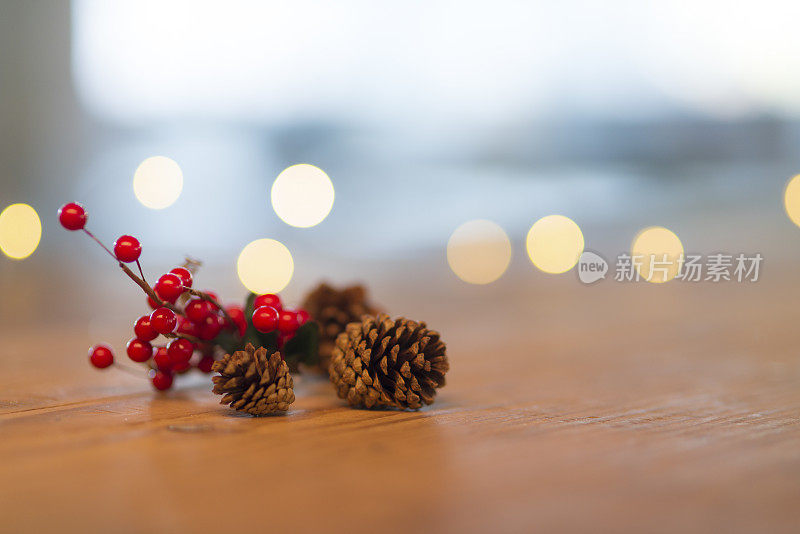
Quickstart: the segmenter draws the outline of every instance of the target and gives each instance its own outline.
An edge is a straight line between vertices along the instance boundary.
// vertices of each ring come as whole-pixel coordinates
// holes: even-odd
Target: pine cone
[[[322,283],[307,295],[302,306],[320,326],[319,353],[319,366],[327,373],[337,336],[344,331],[348,323],[355,321],[360,321],[363,315],[373,315],[378,311],[366,301],[366,291],[364,287],[359,285],[350,286],[339,290],[325,283]]]
[[[396,407],[402,409],[416,409],[433,403],[437,388],[445,386],[445,374],[449,368],[445,345],[438,332],[427,329],[425,323],[419,323],[402,318],[393,320],[383,313],[375,317],[367,316],[361,322],[351,323],[346,327],[346,331],[338,336],[332,355],[330,377],[340,398],[346,399],[351,406],[364,406],[368,408]]]
[[[212,378],[214,384],[213,393],[224,395],[220,404],[229,404],[231,408],[257,416],[287,411],[290,404],[294,403],[293,381],[288,369],[279,352],[274,352],[268,358],[266,349],[262,347],[256,350],[249,342],[244,350],[237,351],[232,354],[226,354],[224,358],[213,363],[212,370],[221,374]]]

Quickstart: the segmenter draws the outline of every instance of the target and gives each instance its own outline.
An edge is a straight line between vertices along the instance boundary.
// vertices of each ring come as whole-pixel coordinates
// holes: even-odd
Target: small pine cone
[[[266,349],[262,347],[256,350],[252,344],[247,344],[244,350],[237,351],[232,354],[227,354],[220,360],[213,363],[212,370],[221,374],[212,378],[214,384],[213,393],[224,395],[220,403],[229,404],[231,408],[257,416],[287,411],[290,404],[294,403],[293,381],[288,369],[279,352],[274,352],[269,357]]]
[[[349,323],[345,332],[338,336],[332,355],[330,377],[340,398],[346,399],[351,406],[363,406],[369,408],[395,407],[401,409],[416,409],[433,403],[437,388],[445,386],[445,374],[449,368],[445,345],[438,332],[427,329],[425,323],[420,323],[401,318],[393,320],[383,313],[375,317],[367,316],[360,322]]]
[[[302,306],[320,326],[319,353],[319,365],[324,371],[328,371],[337,336],[344,331],[348,323],[355,321],[360,321],[363,315],[374,315],[379,311],[369,304],[366,299],[366,291],[363,286],[357,285],[346,287],[340,290],[325,283],[322,283],[307,295]]]

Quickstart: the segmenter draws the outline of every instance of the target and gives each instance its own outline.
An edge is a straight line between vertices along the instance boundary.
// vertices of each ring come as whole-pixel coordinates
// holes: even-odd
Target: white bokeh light
[[[183,174],[179,165],[172,159],[162,156],[154,156],[146,159],[139,165],[134,174],[133,185],[135,196],[144,206],[153,209],[163,209],[173,204],[181,194],[183,187]]]
[[[334,200],[334,187],[329,177],[324,171],[313,165],[305,164],[298,164],[289,167],[280,173],[274,182],[271,189],[271,201],[273,208],[280,219],[292,226],[303,228],[315,226],[325,219],[332,208]]]
[[[463,281],[472,284],[488,284],[498,279],[506,270],[510,262],[512,253],[510,240],[504,230],[498,224],[488,220],[479,219],[466,222],[459,226],[452,234],[447,245],[447,261],[452,271]]]
[[[244,247],[237,260],[237,273],[242,284],[250,291],[257,294],[272,293],[278,293],[286,287],[292,278],[294,267],[292,255],[285,245],[278,241],[264,238],[253,241]]]
[[[40,242],[42,231],[41,221],[35,209],[28,204],[18,203],[6,207],[0,214],[0,249],[9,258],[20,260],[28,257],[36,250]]]

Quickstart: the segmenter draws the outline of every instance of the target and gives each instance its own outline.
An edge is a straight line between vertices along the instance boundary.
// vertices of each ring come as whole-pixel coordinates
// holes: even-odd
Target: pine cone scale
[[[444,374],[448,368],[445,345],[440,339],[438,332],[428,330],[425,324],[400,318],[392,321],[387,315],[381,314],[375,317],[365,316],[360,323],[350,323],[335,341],[330,368],[330,377],[336,388],[338,395],[353,406],[378,407],[393,407],[403,409],[416,409],[434,402],[436,390],[444,385]]]
[[[373,314],[378,311],[366,301],[366,292],[362,286],[351,286],[340,290],[323,283],[307,295],[302,306],[320,326],[319,365],[323,370],[328,371],[330,365],[332,353],[336,346],[336,341],[339,334],[347,330],[349,324],[360,321],[363,315]]]
[[[286,411],[289,405],[294,401],[293,382],[287,366],[277,351],[269,355],[263,347],[256,349],[249,343],[244,350],[228,354],[221,360],[214,363],[212,370],[221,374],[212,378],[214,385],[213,392],[222,395],[221,404],[227,404],[233,409],[246,412],[256,416]]]

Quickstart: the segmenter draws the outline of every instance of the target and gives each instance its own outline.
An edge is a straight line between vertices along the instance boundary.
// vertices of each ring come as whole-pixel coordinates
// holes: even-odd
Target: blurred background
[[[800,167],[800,37],[795,27],[800,5],[784,1],[512,1],[326,2],[54,1],[2,1],[0,12],[0,209],[16,203],[30,204],[41,220],[41,240],[28,258],[0,260],[3,328],[33,327],[42,317],[91,325],[89,335],[136,316],[142,296],[93,242],[59,228],[55,212],[64,201],[80,201],[89,211],[89,226],[107,245],[126,232],[142,240],[144,270],[152,279],[188,254],[205,262],[198,280],[230,301],[239,301],[248,293],[236,262],[246,244],[265,237],[281,242],[294,261],[284,294],[296,301],[316,280],[365,281],[399,313],[424,312],[428,302],[460,298],[474,301],[556,283],[580,286],[573,270],[558,276],[535,269],[526,252],[526,234],[534,222],[549,214],[564,214],[580,227],[586,246],[613,262],[643,227],[664,226],[677,235],[687,253],[763,253],[762,277],[769,277],[770,266],[795,257],[800,234],[784,210],[784,187]],[[480,218],[497,224],[472,230],[499,239],[499,266],[489,285],[470,285],[447,261],[447,242],[461,225]],[[319,212],[307,229],[285,223],[270,193],[278,174],[294,164],[312,164],[328,177],[336,196],[331,208],[327,183],[300,191]],[[133,187],[136,170],[155,155],[168,166],[145,176],[141,192]],[[286,199],[288,218],[307,205]],[[388,288],[402,286],[404,297],[392,295]]]

